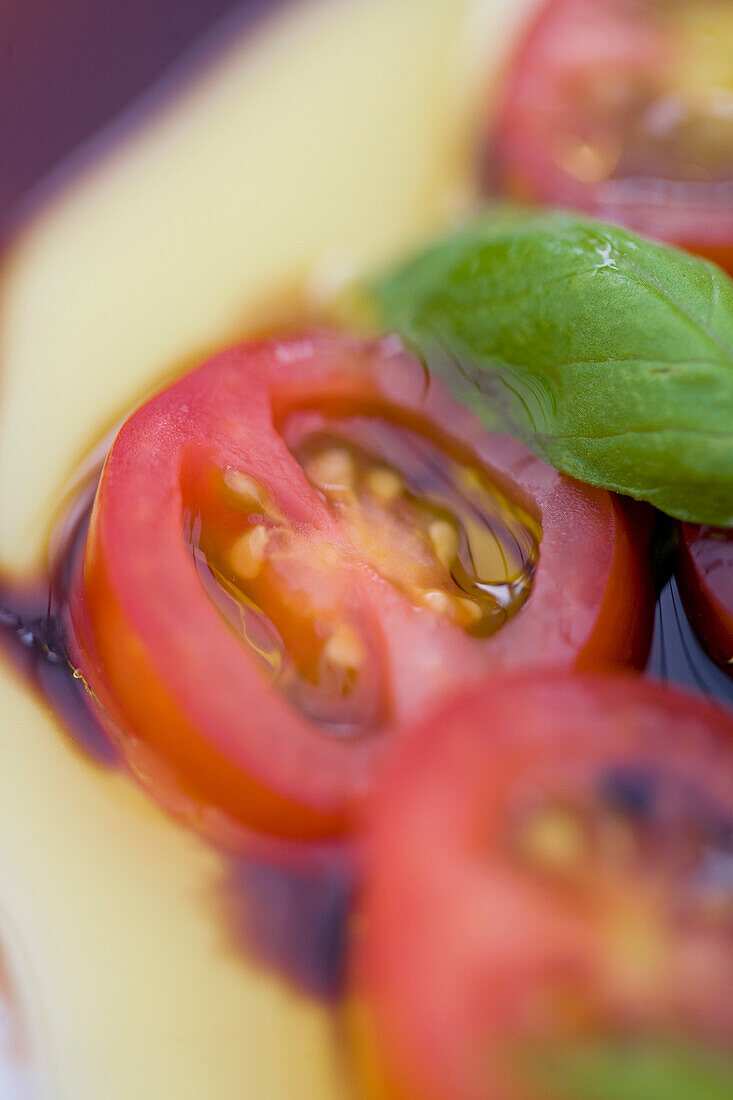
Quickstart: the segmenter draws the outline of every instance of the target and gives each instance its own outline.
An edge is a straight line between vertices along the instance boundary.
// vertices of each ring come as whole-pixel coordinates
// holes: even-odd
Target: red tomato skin
[[[513,440],[486,435],[470,412],[452,402],[436,383],[426,393],[423,368],[389,341],[369,344],[324,331],[256,342],[230,349],[155,396],[132,415],[119,432],[105,464],[69,606],[69,637],[74,659],[124,745],[131,740],[148,746],[176,772],[185,796],[262,832],[306,838],[348,833],[389,744],[416,713],[457,683],[473,683],[495,669],[550,662],[567,667],[637,659],[648,643],[653,604],[643,552],[633,556],[627,520],[609,494],[571,481],[545,466]],[[242,468],[264,484],[282,512],[304,528],[314,523],[338,544],[339,526],[288,451],[276,427],[289,410],[310,405],[386,410],[404,422],[423,424],[438,439],[456,440],[542,520],[543,538],[532,592],[523,610],[495,635],[479,640],[407,603],[403,596],[362,567],[346,568],[343,585],[363,610],[385,665],[391,714],[386,728],[355,738],[325,734],[272,690],[203,591],[183,534],[183,466],[206,461]]]
[[[650,507],[612,494],[611,500],[616,514],[615,549],[613,563],[605,597],[601,606],[594,633],[579,654],[575,666],[578,671],[591,671],[619,665],[639,670],[643,669],[649,654],[653,630],[653,619],[647,613],[654,588],[649,547],[654,519]],[[636,613],[635,629],[629,629],[629,612]],[[614,655],[609,661],[609,653]]]
[[[729,675],[733,676],[733,532],[684,523],[681,530],[678,580],[686,613],[701,642],[715,662]]]
[[[566,964],[593,949],[584,934],[584,906],[568,915],[557,911],[536,884],[515,893],[500,846],[504,797],[522,783],[532,790],[545,771],[579,776],[586,767],[629,763],[673,769],[733,815],[733,716],[706,700],[629,674],[584,674],[539,670],[529,676],[501,677],[490,687],[454,698],[406,737],[392,757],[371,803],[359,926],[362,930],[351,969],[355,1052],[364,1069],[362,1095],[371,1100],[538,1100],[541,1095],[509,1078],[492,1065],[492,1040],[506,1032],[515,987],[544,973],[553,953]],[[720,960],[721,977],[710,1013],[728,1043],[733,1030],[727,978],[733,974],[730,956]],[[541,1100],[564,1100],[543,1091]]]
[[[520,201],[579,210],[603,220],[619,223],[643,235],[680,247],[710,260],[733,274],[733,207],[710,194],[704,202],[674,198],[674,202],[660,179],[659,198],[651,201],[638,190],[625,187],[623,197],[611,198],[601,183],[579,180],[562,167],[552,150],[552,142],[561,140],[567,127],[568,102],[558,89],[568,77],[568,57],[591,69],[594,63],[593,49],[603,61],[611,56],[643,71],[664,58],[664,44],[633,4],[618,0],[548,0],[539,9],[515,49],[490,118],[486,140],[487,186]]]

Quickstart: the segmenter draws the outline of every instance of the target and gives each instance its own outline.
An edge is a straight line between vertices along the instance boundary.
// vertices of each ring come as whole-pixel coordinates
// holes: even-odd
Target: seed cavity
[[[547,806],[532,814],[523,824],[520,835],[520,848],[523,854],[534,862],[549,869],[562,870],[577,867],[587,854],[587,844],[585,830],[579,817],[567,808],[558,806]]]
[[[338,516],[339,528],[356,557],[405,595],[415,607],[425,608],[473,635],[483,637],[495,632],[522,606],[529,593],[538,557],[541,526],[518,502],[512,501],[478,464],[462,461],[429,436],[376,417],[349,416],[334,420],[311,410],[296,414],[285,426],[284,438],[311,484]]]
[[[482,610],[475,601],[469,598],[459,597],[456,602],[460,612],[460,617],[462,621],[462,625],[469,627],[480,622],[482,615]]]
[[[229,552],[229,563],[235,575],[244,580],[251,580],[258,576],[265,560],[269,538],[269,533],[264,524],[258,524],[245,531],[232,545]]]
[[[227,467],[223,472],[223,481],[227,488],[238,496],[247,501],[251,501],[259,505],[264,505],[266,501],[266,493],[263,487],[251,476],[233,467]]]
[[[459,543],[458,533],[454,525],[445,520],[438,519],[429,524],[428,533],[437,557],[445,569],[449,570],[458,555]]]
[[[449,596],[444,590],[438,589],[431,589],[422,593],[421,598],[421,602],[425,607],[439,615],[452,618],[455,610],[456,601]]]
[[[323,648],[322,658],[325,663],[335,668],[355,672],[361,668],[365,659],[365,653],[362,641],[358,633],[353,628],[346,624],[341,624],[327,640]]]
[[[325,491],[336,492],[340,491],[345,492],[351,490],[354,484],[355,470],[353,457],[347,449],[334,447],[312,456],[305,467],[306,474],[312,483]]]
[[[476,462],[460,457],[434,437],[376,415],[330,416],[318,410],[300,410],[280,427],[285,442],[315,491],[309,497],[318,521],[311,526],[281,511],[263,484],[235,464],[206,473],[194,465],[185,483],[189,494],[184,528],[202,584],[210,598],[248,648],[271,683],[295,708],[329,732],[348,735],[374,729],[387,719],[389,705],[382,672],[369,642],[371,615],[350,583],[363,576],[367,588],[376,574],[414,607],[478,638],[490,635],[519,610],[530,590],[541,537],[540,524]]]
[[[391,504],[400,498],[404,490],[404,483],[397,473],[385,467],[377,467],[370,471],[366,479],[368,491],[380,504],[387,505]]]

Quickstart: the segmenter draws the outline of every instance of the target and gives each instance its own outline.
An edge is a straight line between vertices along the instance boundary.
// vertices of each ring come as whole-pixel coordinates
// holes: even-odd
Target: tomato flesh
[[[455,404],[392,339],[370,344],[328,332],[249,344],[225,352],[147,402],[122,428],[106,460],[69,606],[70,644],[81,675],[123,734],[159,753],[192,798],[260,830],[289,835],[326,835],[348,830],[391,739],[449,688],[479,680],[498,669],[547,662],[569,666],[644,660],[649,638],[651,602],[642,549],[633,547],[628,513],[604,491],[580,486],[546,467],[512,440],[486,435],[468,411]]]
[[[370,1096],[436,1100],[564,1100],[572,1097],[627,1096],[598,1078],[586,1090],[571,1091],[569,1070],[592,1054],[601,1068],[615,1051],[620,1082],[624,1057],[674,1064],[675,1050],[685,1050],[691,1065],[716,1067],[729,1087],[733,1084],[731,983],[733,968],[733,717],[704,701],[637,678],[544,672],[526,678],[510,677],[452,701],[412,733],[392,764],[371,809],[372,830],[363,900],[363,936],[353,979],[362,1007],[359,1036]],[[698,1092],[668,1092],[675,1095],[705,1098]]]
[[[528,29],[510,69],[493,127],[492,156],[498,184],[511,195],[522,199],[584,210],[705,255],[731,270],[733,266],[733,8],[727,0],[549,0]]]
[[[729,675],[733,676],[733,530],[683,524],[680,548],[679,585],[686,612],[698,636],[710,655]]]

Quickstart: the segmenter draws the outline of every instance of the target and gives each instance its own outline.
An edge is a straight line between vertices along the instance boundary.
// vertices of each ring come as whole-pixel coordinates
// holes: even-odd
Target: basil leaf
[[[527,1055],[522,1062],[525,1079],[529,1076],[538,1096],[561,1097],[565,1100],[729,1100],[733,1094],[733,1062],[722,1054],[700,1047],[659,1040],[613,1041],[609,1040],[556,1046]]]
[[[488,215],[367,286],[368,303],[381,327],[397,330],[489,428],[515,435],[553,466],[584,481],[642,499],[681,519],[733,527],[733,282],[715,266],[674,249],[651,243],[625,230],[568,215],[510,210]]]

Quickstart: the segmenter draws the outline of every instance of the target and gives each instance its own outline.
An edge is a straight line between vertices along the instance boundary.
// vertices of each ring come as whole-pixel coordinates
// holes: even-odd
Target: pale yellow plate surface
[[[472,199],[472,159],[477,113],[494,67],[530,0],[308,0],[228,46],[165,105],[106,144],[18,236],[0,268],[0,565],[20,575],[42,560],[46,538],[69,476],[92,443],[131,405],[180,364],[263,323],[281,295],[304,283],[312,297],[327,296],[342,279],[390,258],[464,210]],[[76,749],[11,671],[0,667],[0,929],[27,1019],[30,1076],[0,1077],[0,1096],[40,1095],[51,1100],[334,1100],[346,1094],[329,1015],[241,956],[228,941],[215,904],[224,869],[218,854],[159,812],[129,779],[94,766]]]

